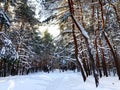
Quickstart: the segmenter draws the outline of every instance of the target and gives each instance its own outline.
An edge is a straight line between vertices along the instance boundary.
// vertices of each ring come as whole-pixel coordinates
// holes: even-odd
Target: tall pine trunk
[[[72,27],[72,31],[74,40],[75,50],[75,54],[76,60],[81,70],[82,76],[84,81],[86,81],[86,77],[84,71],[84,69],[81,63],[80,62],[78,56],[79,58],[78,53],[78,47],[76,38],[74,30],[75,30],[75,26],[73,21]],[[69,7],[71,15],[72,14],[74,14],[73,1],[72,0],[68,0]]]
[[[115,66],[117,70],[117,73],[120,81],[120,68],[119,65],[120,67],[120,62],[118,61],[118,57],[114,50],[114,49],[107,36],[104,30],[105,24],[104,16],[103,11],[103,6],[101,0],[99,0],[99,3],[101,11],[102,25],[103,35],[106,41],[106,42],[108,45],[110,49],[114,59]]]

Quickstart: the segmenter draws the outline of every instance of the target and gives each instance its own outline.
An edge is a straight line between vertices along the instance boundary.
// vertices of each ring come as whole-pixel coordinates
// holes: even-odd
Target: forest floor
[[[94,82],[94,80],[93,76],[89,76],[86,81],[87,82],[83,82],[82,77],[80,73],[81,72],[75,72],[75,73],[71,71],[63,72],[60,73],[57,69],[56,71],[52,73],[53,72],[47,73],[41,72],[27,75],[19,76],[10,76],[3,78],[2,76],[0,79],[0,90],[120,90],[120,80],[119,82],[118,77],[110,76],[112,77],[104,77],[100,79],[100,83],[97,89]]]

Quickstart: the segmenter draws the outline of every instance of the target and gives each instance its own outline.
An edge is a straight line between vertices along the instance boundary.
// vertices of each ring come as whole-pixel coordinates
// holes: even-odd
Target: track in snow
[[[60,71],[57,71],[53,73],[43,73],[43,72],[41,73],[31,74],[23,76],[11,76],[4,78],[0,78],[0,90],[120,90],[120,82],[117,77],[107,77],[109,78],[104,77],[101,79],[100,80],[100,84],[98,88],[96,88],[94,82],[94,78],[92,76],[88,77],[86,82],[84,83],[80,74],[81,73],[75,73],[71,71],[60,73],[58,72]]]

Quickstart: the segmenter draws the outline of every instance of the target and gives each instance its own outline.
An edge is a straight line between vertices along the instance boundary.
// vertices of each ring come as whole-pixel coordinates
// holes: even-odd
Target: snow
[[[52,16],[56,15],[57,11],[53,11],[52,9],[58,7],[59,5],[58,1],[56,1],[53,3],[48,4],[43,1],[45,0],[28,0],[28,5],[33,6],[35,6],[35,12],[36,16],[35,17],[39,19],[40,23],[41,22],[45,21]]]
[[[47,73],[43,73],[43,72],[32,74],[21,76],[11,76],[3,78],[2,76],[0,79],[0,90],[120,90],[120,82],[117,77],[112,77],[114,76],[108,77],[104,77],[100,79],[100,83],[97,89],[94,83],[94,78],[91,76],[88,77],[86,81],[87,82],[83,82],[80,72],[75,72],[75,73],[71,71],[69,71],[61,73],[57,70],[56,71],[52,73],[53,72]]]
[[[1,40],[0,38],[2,45],[1,44],[0,54],[0,58],[2,58],[6,59],[7,58],[9,60],[14,60],[18,59],[18,53],[17,53],[13,44],[10,39],[9,40],[7,36],[4,32],[0,32]]]
[[[81,59],[79,55],[78,58],[78,59],[80,63],[82,68],[85,75],[86,76],[87,76],[85,72],[83,64]]]
[[[83,25],[82,27],[80,23],[78,23],[79,26],[81,30],[82,35],[83,35],[88,39],[89,39],[89,35],[88,34],[83,27]],[[77,21],[76,20],[76,22],[77,22]]]
[[[5,54],[5,47],[2,47],[1,51],[0,52],[0,56]]]
[[[7,15],[4,13],[2,9],[0,9],[0,18],[4,18],[5,21],[4,22],[9,28],[10,25],[10,21]],[[3,22],[1,20],[3,19],[0,19],[0,22]]]

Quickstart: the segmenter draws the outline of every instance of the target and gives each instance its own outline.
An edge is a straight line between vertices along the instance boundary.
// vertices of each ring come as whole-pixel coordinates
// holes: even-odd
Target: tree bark
[[[91,52],[91,49],[89,41],[87,37],[83,34],[81,29],[82,29],[79,25],[77,21],[76,20],[72,14],[71,17],[78,29],[82,34],[83,38],[84,37],[86,43],[86,47],[87,45],[89,55],[92,65],[93,72],[95,80],[96,86],[97,87],[99,83],[99,80],[96,67],[93,56]]]
[[[111,51],[114,59],[116,70],[117,68],[117,73],[120,81],[120,67],[118,66],[120,66],[117,55],[114,51],[113,47],[108,38],[104,30],[105,25],[104,21],[103,8],[101,0],[99,0],[100,7],[101,9],[101,13],[102,23],[102,27],[103,35],[105,38],[106,42],[110,48]]]
[[[103,72],[106,77],[108,77],[107,69],[105,57],[103,49],[101,48],[100,51],[101,49],[101,54],[102,64]],[[100,38],[99,41],[100,47],[103,47],[102,46],[102,42]]]
[[[72,30],[74,42],[75,48],[75,54],[76,60],[81,70],[82,76],[84,81],[86,81],[86,77],[84,72],[84,68],[83,68],[81,63],[79,62],[78,55],[78,47],[76,38],[74,30],[75,28],[74,22],[72,21],[73,22],[72,26]],[[68,1],[70,12],[73,16],[74,13],[73,2],[72,0],[68,0]]]

